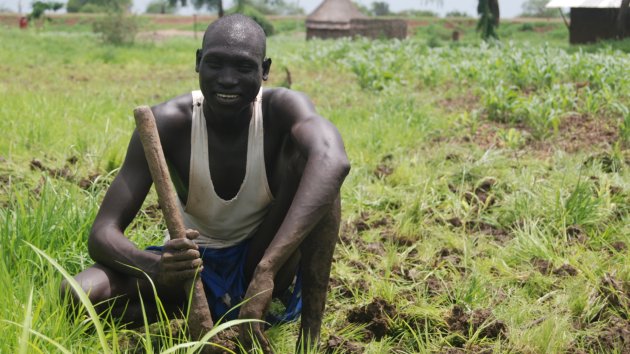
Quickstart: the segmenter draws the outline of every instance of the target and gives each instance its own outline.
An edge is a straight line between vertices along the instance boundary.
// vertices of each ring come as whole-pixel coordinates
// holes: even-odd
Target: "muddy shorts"
[[[244,298],[248,283],[243,271],[249,242],[246,241],[238,245],[226,248],[218,249],[199,247],[199,251],[205,267],[200,274],[205,290],[214,322],[230,320],[238,318],[240,305]],[[272,309],[265,320],[271,324],[275,324],[294,321],[299,317],[302,308],[301,285],[301,272],[298,270],[294,283],[283,297],[285,305],[282,305],[284,311]],[[163,251],[163,246],[150,246],[145,250]]]

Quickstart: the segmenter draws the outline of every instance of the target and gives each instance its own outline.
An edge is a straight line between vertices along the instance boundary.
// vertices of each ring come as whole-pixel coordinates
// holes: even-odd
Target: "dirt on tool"
[[[459,305],[455,305],[447,317],[446,320],[450,331],[460,333],[466,336],[470,333],[471,329],[473,334],[479,331],[479,338],[487,338],[494,339],[502,337],[505,337],[507,330],[506,324],[502,321],[495,319],[490,309],[479,309],[475,310],[470,313],[466,312],[463,307]]]
[[[336,353],[347,354],[360,354],[365,352],[365,348],[360,343],[352,341],[347,340],[342,337],[335,335],[330,335],[330,336],[324,345],[324,352],[328,354]]]
[[[389,303],[385,300],[381,298],[375,298],[370,304],[353,309],[348,313],[347,320],[351,323],[366,324],[366,336],[370,339],[379,340],[388,334],[390,329],[391,319],[395,317],[397,313],[395,306]]]

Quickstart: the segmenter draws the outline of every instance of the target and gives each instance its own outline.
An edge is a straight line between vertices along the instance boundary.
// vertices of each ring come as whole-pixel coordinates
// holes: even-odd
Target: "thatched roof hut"
[[[626,27],[624,31],[620,31],[617,27],[617,20],[621,4],[621,0],[552,0],[547,5],[548,8],[558,8],[569,7],[571,11],[570,16],[570,43],[572,44],[596,42],[601,40],[621,38],[630,33],[630,21],[626,22]]]
[[[322,38],[338,38],[351,36],[350,30],[351,26],[350,21],[355,18],[362,19],[368,18],[349,0],[326,0],[318,6],[306,19],[307,39],[315,37]]]
[[[337,38],[344,37],[365,36],[373,38],[383,37],[390,38],[406,38],[406,23],[401,20],[380,20],[372,19],[360,12],[358,8],[349,0],[325,0],[306,18],[307,39],[316,38]]]

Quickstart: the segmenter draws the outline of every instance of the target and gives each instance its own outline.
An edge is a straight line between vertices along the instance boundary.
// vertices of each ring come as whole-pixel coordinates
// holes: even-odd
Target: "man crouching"
[[[88,242],[89,254],[96,263],[75,277],[94,303],[127,321],[141,322],[140,295],[150,317],[156,318],[156,306],[147,306],[154,296],[144,273],[150,276],[165,307],[181,313],[186,302],[183,284],[200,270],[213,318],[217,320],[226,314],[245,319],[265,319],[273,296],[285,299],[286,311],[276,321],[291,321],[301,314],[300,348],[312,348],[318,345],[333,252],[338,236],[340,220],[340,188],[350,168],[341,137],[334,125],[317,114],[311,102],[304,94],[286,89],[262,89],[261,84],[268,76],[272,60],[266,58],[266,37],[261,27],[247,16],[233,15],[218,19],[208,27],[196,58],[200,89],[152,107],[164,152],[177,193],[187,231],[187,238],[167,241],[163,246],[138,249],[123,233],[141,207],[151,187],[152,180],[137,132],[133,134],[122,167],[107,192],[94,222]],[[261,324],[257,322],[241,327],[241,340],[247,343],[256,338],[266,353],[272,351]],[[65,281],[61,290],[65,294],[70,288]],[[240,308],[232,308],[247,298]],[[78,303],[75,293],[71,298]]]

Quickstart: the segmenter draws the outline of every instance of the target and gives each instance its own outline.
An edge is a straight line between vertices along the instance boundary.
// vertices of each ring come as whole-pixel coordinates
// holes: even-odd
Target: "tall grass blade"
[[[29,335],[32,323],[33,314],[32,311],[33,289],[31,288],[27,305],[25,316],[23,323],[22,330],[22,334],[20,340],[19,349],[18,354],[27,354],[28,350],[29,342],[28,344],[29,339]]]
[[[85,307],[97,332],[98,338],[101,346],[100,350],[104,353],[112,353],[112,351],[108,344],[101,321],[93,305],[87,295],[73,277],[56,261],[44,252],[32,244],[26,241],[23,241],[29,246],[38,254],[44,258],[59,271],[71,286],[78,296],[81,302]]]

